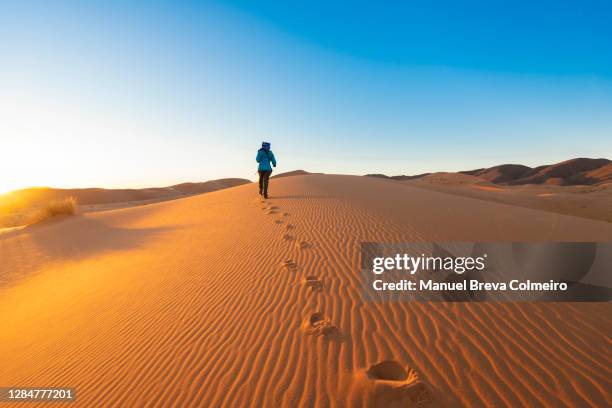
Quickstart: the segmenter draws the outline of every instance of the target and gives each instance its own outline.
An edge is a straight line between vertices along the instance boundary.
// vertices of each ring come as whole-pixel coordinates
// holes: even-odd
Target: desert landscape
[[[5,228],[17,227],[31,223],[32,214],[52,202],[61,202],[62,200],[73,199],[78,206],[78,212],[90,212],[129,207],[137,205],[144,205],[213,191],[243,184],[250,183],[250,180],[237,178],[228,178],[196,183],[188,182],[166,187],[133,189],[80,188],[68,189],[63,189],[47,187],[32,187],[13,191],[0,195],[0,229]]]
[[[522,165],[508,164],[468,171],[428,173],[411,176],[388,176],[380,174],[374,174],[369,176],[393,180],[416,187],[484,200],[594,219],[612,222],[612,161],[605,159],[596,159],[578,158],[550,165],[545,165],[532,168]]]
[[[166,2],[94,1],[0,1],[0,157],[0,407],[160,407],[367,408],[612,407],[612,31],[612,2],[513,2],[409,1],[368,2],[180,1]]]
[[[269,200],[258,197],[255,184],[240,185],[200,195],[145,205],[59,217],[0,235],[0,361],[0,376],[4,385],[76,387],[77,400],[69,406],[385,406],[503,406],[600,407],[612,405],[610,338],[612,334],[612,310],[609,303],[365,303],[359,275],[359,244],[363,241],[390,242],[437,241],[610,241],[612,225],[598,210],[591,215],[527,203],[522,195],[561,194],[547,188],[578,188],[558,185],[507,186],[484,180],[459,183],[457,175],[408,181],[371,177],[301,173],[272,179]],[[599,199],[610,192],[605,183],[599,191],[562,193]],[[497,194],[513,198],[498,203]]]

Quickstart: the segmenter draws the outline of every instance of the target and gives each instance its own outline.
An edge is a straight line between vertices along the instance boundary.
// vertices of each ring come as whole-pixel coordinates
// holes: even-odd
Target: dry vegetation
[[[26,224],[30,225],[35,224],[59,215],[75,215],[77,208],[77,199],[71,196],[66,198],[53,200],[50,201],[41,207],[34,209],[29,215]]]

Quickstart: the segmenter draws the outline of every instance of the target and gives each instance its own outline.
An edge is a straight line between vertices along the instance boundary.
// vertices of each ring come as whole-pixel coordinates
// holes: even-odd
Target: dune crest
[[[23,218],[22,213],[38,207],[43,207],[50,202],[74,198],[79,206],[79,210],[83,212],[100,211],[153,203],[192,195],[201,194],[250,183],[248,179],[230,178],[192,183],[184,183],[166,187],[161,187],[134,189],[77,188],[71,189],[65,189],[46,187],[34,187],[14,191],[0,195],[0,227],[12,227],[22,225]]]

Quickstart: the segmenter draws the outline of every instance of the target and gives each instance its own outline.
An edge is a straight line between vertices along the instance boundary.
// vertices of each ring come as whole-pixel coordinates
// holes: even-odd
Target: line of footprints
[[[297,239],[295,235],[295,226],[288,222],[290,214],[286,212],[281,212],[278,206],[273,205],[271,201],[260,199],[261,207],[265,215],[280,215],[280,218],[275,219],[274,223],[280,225],[284,225],[284,233],[281,238],[286,241],[294,241],[295,249],[302,250],[313,247],[309,242]],[[317,336],[327,336],[325,337],[338,336],[340,333],[338,327],[332,324],[330,319],[327,318],[323,313],[315,312],[304,322],[303,327],[310,334]],[[310,275],[304,278],[302,283],[314,293],[321,292],[324,288],[323,281],[316,276]],[[294,272],[298,272],[298,265],[293,259],[287,259],[282,262],[282,267],[289,271]]]
[[[366,380],[358,382],[370,406],[386,406],[390,401],[399,402],[408,402],[410,406],[414,405],[418,406],[429,405],[432,401],[432,395],[425,385],[420,381],[416,369],[407,369],[393,360],[388,360],[370,366],[368,370],[362,372],[360,378]],[[288,222],[290,214],[282,211],[269,200],[260,199],[261,208],[266,215],[275,215],[280,217],[273,220],[275,224],[284,226],[283,240],[294,243],[296,249],[301,250],[313,247],[310,243],[297,239],[294,225]],[[332,324],[331,320],[322,313],[318,311],[313,313],[303,322],[302,327],[305,332],[316,337],[321,336],[338,339],[342,336],[339,328]],[[305,277],[301,282],[313,293],[323,292],[324,288],[323,281],[316,276],[311,275]],[[281,267],[291,272],[298,272],[299,268],[296,262],[291,259],[287,259],[282,262]]]

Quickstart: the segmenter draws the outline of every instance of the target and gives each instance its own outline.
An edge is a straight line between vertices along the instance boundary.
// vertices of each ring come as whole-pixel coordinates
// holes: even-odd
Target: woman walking
[[[277,162],[273,153],[270,149],[271,144],[267,142],[263,142],[261,149],[259,149],[257,153],[256,160],[259,164],[258,168],[259,178],[259,194],[264,196],[264,198],[268,198],[268,189],[269,179],[272,172],[272,166],[276,167]]]

